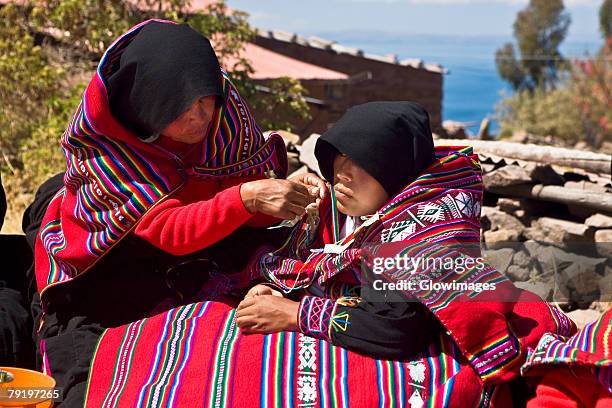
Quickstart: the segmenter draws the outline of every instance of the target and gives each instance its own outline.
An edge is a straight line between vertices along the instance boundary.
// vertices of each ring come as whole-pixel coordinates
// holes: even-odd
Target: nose
[[[342,160],[337,170],[336,175],[337,180],[342,182],[345,183],[352,181],[352,177],[347,165],[348,160],[347,162],[346,158],[342,158],[341,160]]]

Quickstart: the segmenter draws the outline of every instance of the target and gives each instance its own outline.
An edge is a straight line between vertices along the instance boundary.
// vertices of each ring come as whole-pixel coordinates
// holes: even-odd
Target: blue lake
[[[383,33],[373,33],[342,32],[338,33],[319,33],[321,37],[335,40],[344,45],[357,47],[368,53],[384,55],[394,53],[399,59],[418,58],[428,63],[439,63],[450,72],[444,77],[443,119],[464,122],[479,122],[486,117],[494,118],[495,106],[501,98],[502,93],[511,94],[511,88],[498,76],[494,58],[496,50],[510,40],[505,37],[488,36],[468,37],[437,35],[402,35]],[[588,51],[591,55],[597,51],[602,44],[595,41],[575,41],[564,43],[561,48],[562,54],[567,57],[584,57]],[[468,129],[473,132],[477,132],[478,124]],[[493,131],[497,131],[497,124],[493,121]]]

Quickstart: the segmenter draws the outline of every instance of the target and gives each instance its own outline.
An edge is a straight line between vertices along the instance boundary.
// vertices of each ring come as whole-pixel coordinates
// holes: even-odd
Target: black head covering
[[[126,127],[144,141],[151,142],[157,138],[160,132],[190,107],[200,97],[213,95],[222,96],[221,73],[219,62],[209,40],[185,24],[175,24],[152,22],[144,26],[122,53],[118,69],[108,76],[107,83],[111,113]]]
[[[0,228],[2,228],[3,223],[5,215],[7,209],[7,205],[5,193],[2,184],[1,173],[0,175]]]
[[[435,160],[433,139],[427,111],[415,102],[370,102],[350,108],[327,132],[318,139],[315,149],[315,153],[322,175],[333,184],[333,161],[338,152],[345,154],[378,181],[390,196],[394,196],[404,187],[412,181]]]

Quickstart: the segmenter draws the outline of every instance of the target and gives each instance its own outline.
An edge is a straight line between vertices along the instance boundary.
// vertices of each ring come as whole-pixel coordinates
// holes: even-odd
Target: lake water
[[[503,37],[466,37],[435,35],[408,35],[400,36],[395,34],[342,32],[343,33],[320,33],[321,37],[335,40],[344,45],[357,47],[368,53],[384,55],[394,53],[399,59],[418,58],[428,63],[438,63],[450,71],[444,78],[443,119],[464,122],[479,122],[487,116],[494,120],[495,105],[501,98],[501,92],[511,93],[511,88],[498,76],[494,58],[496,50],[510,39]],[[594,54],[602,44],[595,41],[573,41],[564,43],[561,49],[563,55],[567,57],[585,56],[587,52]],[[478,132],[478,124],[467,129],[473,132]],[[493,121],[493,131],[497,131],[497,124]]]

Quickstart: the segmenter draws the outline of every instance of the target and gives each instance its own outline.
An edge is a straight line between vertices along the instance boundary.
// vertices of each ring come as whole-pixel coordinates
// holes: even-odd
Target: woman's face
[[[333,167],[334,173],[334,181],[333,186],[337,200],[338,210],[344,214],[351,216],[360,216],[372,214],[379,210],[385,202],[389,199],[388,195],[382,185],[374,178],[362,168],[342,153],[335,156]]]
[[[176,141],[188,144],[193,144],[201,142],[207,136],[209,127],[213,117],[215,109],[215,96],[206,96],[197,100],[182,114],[162,131],[162,135]]]

